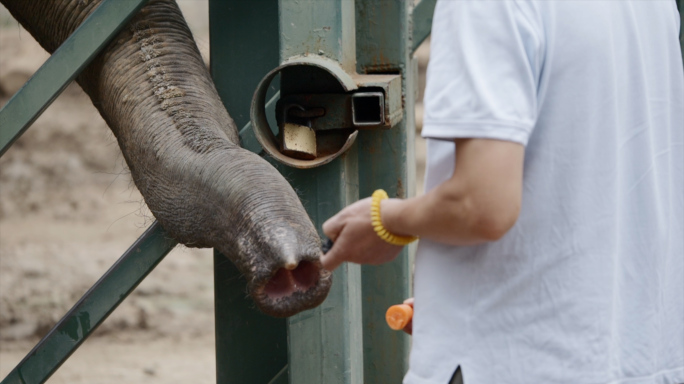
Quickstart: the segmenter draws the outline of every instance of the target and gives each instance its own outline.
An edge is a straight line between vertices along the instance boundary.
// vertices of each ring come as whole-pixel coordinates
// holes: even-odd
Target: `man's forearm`
[[[414,235],[452,245],[471,245],[499,239],[513,226],[517,219],[520,209],[522,189],[522,166],[524,155],[524,147],[518,144],[500,141],[471,139],[456,141],[457,151],[457,159],[453,176],[423,196],[405,200],[393,199],[383,201],[381,205],[381,216],[385,227],[392,233],[403,235]]]
[[[508,228],[499,228],[503,225],[495,224],[496,219],[489,217],[487,212],[477,205],[477,200],[465,193],[449,191],[449,187],[443,184],[425,195],[405,200],[393,199],[383,201],[381,205],[381,213],[383,224],[390,232],[402,235],[414,235],[443,243],[454,245],[472,245],[500,238]]]

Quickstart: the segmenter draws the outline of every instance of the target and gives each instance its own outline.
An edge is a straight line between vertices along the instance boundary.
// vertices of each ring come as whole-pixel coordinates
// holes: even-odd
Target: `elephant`
[[[185,20],[174,0],[150,0],[81,73],[76,81],[88,95],[114,134],[136,185],[154,216],[169,234],[187,247],[213,247],[230,259],[247,280],[247,290],[261,311],[274,317],[286,317],[317,306],[326,298],[332,283],[331,272],[320,266],[321,241],[314,226],[294,190],[281,174],[263,158],[240,147],[237,127],[222,103]],[[51,54],[99,4],[102,0],[0,0],[18,22]]]

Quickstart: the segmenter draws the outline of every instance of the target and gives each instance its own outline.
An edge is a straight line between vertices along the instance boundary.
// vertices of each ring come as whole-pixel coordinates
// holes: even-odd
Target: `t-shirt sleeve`
[[[526,145],[537,119],[538,105],[537,95],[538,85],[543,63],[543,31],[531,3],[521,0],[492,1],[472,0],[438,0],[433,20],[430,58],[425,96],[425,114],[422,135],[427,138],[447,139],[466,138],[486,138],[512,141]]]

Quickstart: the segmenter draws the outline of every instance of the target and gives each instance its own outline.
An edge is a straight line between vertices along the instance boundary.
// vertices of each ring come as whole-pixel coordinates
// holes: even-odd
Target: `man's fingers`
[[[336,240],[343,227],[343,221],[339,217],[339,213],[323,223],[322,227],[323,231],[327,237],[333,241],[337,241]]]
[[[332,271],[338,267],[344,262],[339,251],[336,251],[335,244],[330,251],[321,257],[321,261],[322,267],[327,270]],[[336,249],[340,249],[339,247]]]
[[[403,329],[404,332],[410,335],[412,335],[412,319]]]
[[[404,328],[403,331],[410,335],[412,335],[412,318]],[[412,307],[414,306],[414,298],[412,297],[404,300],[403,303]]]

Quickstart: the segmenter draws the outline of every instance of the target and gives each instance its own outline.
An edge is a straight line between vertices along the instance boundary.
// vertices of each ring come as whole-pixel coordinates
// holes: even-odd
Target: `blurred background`
[[[86,95],[74,82],[0,159],[0,378],[4,378],[35,344],[143,232],[153,219],[131,179],[114,137]],[[164,260],[52,377],[48,383],[215,383],[212,250],[178,246]],[[0,4],[0,108],[21,87],[49,56]],[[208,0],[178,0],[207,64],[209,59]],[[417,134],[422,126],[422,97],[430,45],[428,41],[417,50],[420,74],[420,97],[416,106]],[[417,189],[421,194],[425,159],[424,140],[416,138]]]

